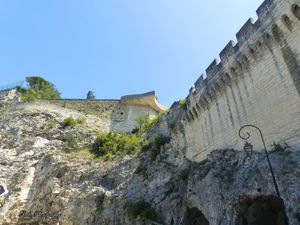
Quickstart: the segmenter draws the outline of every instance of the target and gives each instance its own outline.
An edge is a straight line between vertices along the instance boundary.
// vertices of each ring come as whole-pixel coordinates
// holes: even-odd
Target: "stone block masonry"
[[[95,115],[108,123],[111,131],[130,133],[139,126],[137,118],[142,115],[147,115],[150,117],[158,115],[160,113],[165,112],[169,110],[158,102],[154,91],[147,92],[147,93],[123,96],[119,99],[96,99],[92,100],[82,99],[55,99],[39,100],[47,104],[53,104],[65,108],[73,110],[87,114],[91,114]],[[13,108],[21,101],[17,95],[17,89],[10,89],[8,90],[0,91],[0,99],[2,103],[10,101],[10,105],[15,98],[14,104],[10,107]],[[2,106],[0,103],[0,107]]]
[[[119,100],[115,99],[99,99],[95,100],[77,99],[70,99],[48,100],[47,101],[53,104],[56,104],[61,106],[67,108],[82,112],[88,114],[94,114],[110,122],[110,130],[120,132],[130,132],[139,125],[136,120],[141,114],[147,114],[150,116],[156,115],[161,112],[165,112],[167,109],[158,102],[157,101],[154,91],[142,94],[130,95],[121,97]]]
[[[254,124],[262,129],[269,149],[273,142],[285,142],[295,149],[300,149],[300,0],[266,0],[257,10],[258,20],[249,19],[236,35],[237,43],[230,41],[220,54],[220,58],[213,61],[206,71],[206,78],[202,75],[190,90],[187,100],[187,111],[184,121],[187,145],[187,158],[196,161],[201,161],[213,150],[230,148],[241,149],[244,143],[238,136],[238,129],[245,124]],[[251,141],[257,151],[263,148],[258,135],[253,132]]]
[[[157,100],[154,91],[148,92],[143,94],[123,96],[119,102],[119,103],[114,109],[111,115],[111,130],[122,132],[132,132],[132,130],[138,127],[137,119],[140,115],[144,114],[148,114],[150,116],[154,116],[162,112],[167,111],[167,108],[161,105]]]

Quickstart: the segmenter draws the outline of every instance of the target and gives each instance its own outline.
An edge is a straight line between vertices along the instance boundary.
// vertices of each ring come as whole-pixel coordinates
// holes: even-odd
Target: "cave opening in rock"
[[[237,218],[236,225],[284,225],[283,214],[280,205],[280,201],[274,196],[260,196],[255,198],[251,197],[247,197],[240,201],[238,205],[238,213]]]
[[[209,225],[209,223],[208,221],[203,214],[198,208],[188,208],[186,213],[184,217],[184,225]]]

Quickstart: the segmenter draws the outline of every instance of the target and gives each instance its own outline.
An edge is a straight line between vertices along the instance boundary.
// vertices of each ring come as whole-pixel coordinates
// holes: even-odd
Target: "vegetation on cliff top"
[[[22,95],[21,96],[22,101],[32,102],[33,101],[40,99],[60,99],[60,94],[53,84],[50,82],[41,77],[37,76],[33,76],[31,77],[26,77],[26,82],[28,83],[28,87],[24,88],[25,87],[18,86],[17,89]]]
[[[179,99],[179,104],[181,108],[186,109],[186,103],[187,105],[186,100],[187,99],[181,99],[180,101]]]
[[[165,143],[160,136],[155,138],[153,142],[148,143],[146,139],[145,135],[151,127],[155,124],[159,117],[154,117],[150,118],[142,114],[138,119],[138,128],[134,130],[134,132],[130,134],[111,131],[109,132],[100,132],[94,142],[88,148],[88,146],[84,149],[80,149],[68,152],[73,154],[78,152],[78,156],[83,155],[83,152],[88,151],[97,159],[112,160],[122,159],[125,155],[135,155],[140,152],[141,149],[147,149],[147,145],[151,149],[150,153],[152,154],[153,149],[159,149],[161,144]],[[67,118],[63,123],[68,125],[65,126],[72,126],[76,120],[72,120]],[[159,154],[159,150],[156,150],[155,153],[156,157]]]
[[[134,120],[137,122],[138,126],[134,129],[133,129],[132,133],[136,134],[142,137],[143,136],[147,133],[154,124],[158,121],[160,114],[159,115],[150,117],[149,114],[150,113],[142,113]]]
[[[149,142],[147,139],[146,135],[154,124],[158,121],[158,116],[149,118],[149,114],[141,114],[137,119],[138,127],[131,133],[124,133],[112,131],[108,132],[100,132],[92,143],[84,143],[83,138],[88,138],[81,135],[68,135],[65,141],[65,146],[64,151],[69,154],[73,157],[81,157],[93,159],[114,160],[118,160],[122,158],[127,155],[135,155],[143,149],[148,151],[150,155],[151,159],[155,160],[160,153],[160,146],[168,142],[169,138],[163,136],[158,134],[154,136],[153,140]],[[76,126],[83,123],[80,118],[76,119],[75,120],[72,116],[65,118],[61,125],[63,129],[68,127],[72,129]],[[81,129],[84,129],[84,126],[80,126]]]
[[[133,155],[137,153],[138,153],[141,148],[142,144],[142,140],[140,139],[138,135],[121,133],[110,131],[112,132],[106,133],[100,133],[93,144],[92,147],[91,151],[98,157],[102,157],[105,159],[121,158],[125,155]]]

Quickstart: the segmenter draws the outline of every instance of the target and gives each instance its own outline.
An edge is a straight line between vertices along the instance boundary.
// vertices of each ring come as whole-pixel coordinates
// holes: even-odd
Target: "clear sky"
[[[263,0],[217,0],[213,1],[193,0],[42,0],[0,0],[0,85],[11,83],[22,80],[27,76],[40,75],[54,83],[65,98],[85,98],[88,90],[93,90],[97,98],[118,98],[123,95],[140,93],[155,90],[160,102],[168,106],[174,101],[186,97],[189,89],[212,61],[231,39],[235,40],[235,34],[250,16],[256,19],[255,11]]]

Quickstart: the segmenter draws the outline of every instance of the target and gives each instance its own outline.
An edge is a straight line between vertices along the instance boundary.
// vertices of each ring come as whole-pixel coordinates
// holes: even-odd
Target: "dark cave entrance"
[[[209,223],[208,221],[203,214],[198,208],[188,208],[186,213],[184,217],[184,221],[183,224],[186,225],[209,225]]]
[[[284,225],[283,216],[280,205],[280,201],[274,196],[260,196],[255,198],[251,197],[245,198],[239,202],[238,207],[238,214],[237,218],[236,225]]]

